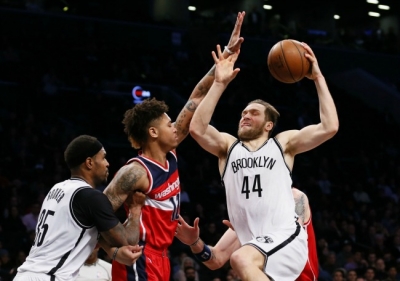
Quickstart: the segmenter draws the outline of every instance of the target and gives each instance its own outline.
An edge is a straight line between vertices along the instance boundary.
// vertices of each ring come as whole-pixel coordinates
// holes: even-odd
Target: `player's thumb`
[[[222,221],[223,223],[224,224],[233,230],[234,230],[234,228],[230,222],[229,220],[224,220]]]

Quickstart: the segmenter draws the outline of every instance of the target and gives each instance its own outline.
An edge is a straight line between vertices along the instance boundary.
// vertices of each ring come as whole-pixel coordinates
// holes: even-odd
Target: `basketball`
[[[279,81],[285,83],[294,83],[299,81],[304,78],[306,74],[310,71],[310,62],[305,56],[306,51],[305,50],[299,41],[294,40],[290,39],[286,39],[280,41],[273,46],[269,52],[267,62],[269,70],[272,76]]]

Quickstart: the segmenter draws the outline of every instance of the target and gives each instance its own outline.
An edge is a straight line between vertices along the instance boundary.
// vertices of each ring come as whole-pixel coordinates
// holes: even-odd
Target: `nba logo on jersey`
[[[256,239],[258,242],[265,243],[273,243],[273,239],[267,236],[258,236],[260,237],[256,237]]]

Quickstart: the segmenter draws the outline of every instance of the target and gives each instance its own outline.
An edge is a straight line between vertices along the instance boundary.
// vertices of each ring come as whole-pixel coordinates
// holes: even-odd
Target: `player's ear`
[[[85,165],[87,169],[91,170],[93,168],[94,160],[92,157],[87,157],[84,163],[84,165]]]
[[[271,121],[267,121],[265,125],[264,129],[269,132],[270,131],[274,128],[274,123]]]
[[[156,127],[150,127],[148,131],[150,136],[150,137],[154,138],[157,138],[158,136],[158,131]]]

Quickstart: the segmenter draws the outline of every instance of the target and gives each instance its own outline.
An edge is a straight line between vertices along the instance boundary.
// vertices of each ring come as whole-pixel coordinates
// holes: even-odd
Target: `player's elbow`
[[[339,123],[338,121],[332,124],[327,128],[326,133],[327,134],[329,138],[331,138],[338,132],[339,128]]]
[[[199,124],[196,124],[196,122],[191,122],[189,128],[189,132],[191,136],[195,139],[198,137],[203,135],[204,133],[204,131]]]

